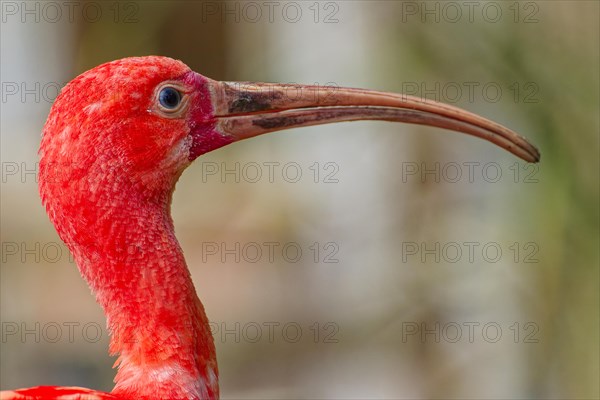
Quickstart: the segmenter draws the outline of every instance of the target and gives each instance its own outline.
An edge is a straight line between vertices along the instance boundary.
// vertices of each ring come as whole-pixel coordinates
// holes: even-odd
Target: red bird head
[[[211,126],[212,107],[206,79],[192,71],[181,62],[163,57],[141,57],[124,59],[104,64],[84,73],[69,83],[61,92],[52,109],[45,127],[40,152],[42,166],[51,168],[52,179],[67,182],[71,185],[84,178],[89,183],[100,180],[105,176],[111,175],[124,187],[135,188],[142,197],[160,196],[171,190],[178,176],[189,163],[203,151],[208,151],[233,141],[217,134]],[[92,186],[88,190],[97,190]]]
[[[216,82],[192,71],[179,61],[163,57],[140,57],[113,61],[87,71],[64,87],[52,108],[44,129],[40,150],[40,169],[39,184],[42,200],[59,234],[73,253],[79,269],[94,291],[107,316],[111,334],[111,353],[120,355],[114,393],[129,398],[210,398],[218,396],[217,370],[215,351],[206,316],[196,295],[180,248],[175,238],[169,207],[175,184],[182,171],[198,156],[238,140],[278,130],[334,122],[370,119],[424,124],[458,131],[484,138],[531,162],[539,161],[539,151],[522,137],[502,126],[452,106],[403,95],[345,88],[255,83]]]
[[[525,160],[536,162],[540,153],[524,139],[506,128],[460,109],[431,101],[408,96],[356,89],[312,86],[251,83],[217,82],[192,71],[182,62],[164,57],[140,57],[123,59],[101,65],[80,75],[66,86],[56,100],[45,127],[40,153],[43,164],[53,164],[55,174],[72,183],[84,176],[97,178],[107,174],[118,174],[123,184],[138,189],[142,197],[160,196],[171,191],[178,176],[189,163],[200,155],[241,139],[278,130],[325,123],[366,119],[374,119],[431,125],[459,131],[478,136],[502,146]]]

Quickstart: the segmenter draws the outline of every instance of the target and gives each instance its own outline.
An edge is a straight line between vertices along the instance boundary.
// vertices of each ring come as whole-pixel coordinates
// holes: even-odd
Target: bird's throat
[[[112,218],[104,220],[100,214],[93,219],[94,229],[85,229],[97,234],[96,241],[89,237],[83,242],[81,237],[69,243],[82,274],[96,295],[97,300],[105,311],[111,336],[110,353],[119,356],[117,362],[119,366],[114,392],[127,398],[143,399],[158,398],[182,398],[189,399],[218,397],[218,375],[214,344],[204,309],[197,296],[180,247],[175,237],[169,210],[170,198],[162,204],[124,202],[112,208]],[[115,218],[114,213],[122,214]]]

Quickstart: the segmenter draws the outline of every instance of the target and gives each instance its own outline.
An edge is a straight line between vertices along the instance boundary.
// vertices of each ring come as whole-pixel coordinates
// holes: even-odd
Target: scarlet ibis
[[[45,386],[2,392],[2,399],[213,399],[219,396],[218,375],[215,348],[203,306],[196,294],[182,251],[175,237],[170,207],[174,187],[183,170],[198,156],[239,140],[279,130],[335,122],[361,120],[383,120],[435,126],[474,135],[494,143],[529,162],[537,162],[540,157],[538,150],[521,136],[498,124],[455,107],[409,96],[361,89],[257,83],[217,82],[194,72],[182,62],[165,57],[149,56],[108,62],[83,73],[65,86],[53,105],[44,128],[40,149],[39,191],[46,210],[59,235],[73,254],[79,269],[105,312],[111,337],[110,354],[118,356],[115,386],[111,394],[82,388]]]

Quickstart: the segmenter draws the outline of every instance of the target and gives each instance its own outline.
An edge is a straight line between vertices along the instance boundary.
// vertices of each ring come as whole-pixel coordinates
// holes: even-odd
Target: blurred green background
[[[525,135],[541,148],[540,167],[531,167],[484,141],[432,128],[376,122],[330,125],[282,132],[239,143],[203,156],[185,172],[177,187],[172,210],[176,229],[201,299],[214,326],[223,398],[583,398],[599,399],[599,61],[599,3],[595,1],[457,2],[348,1],[244,2],[194,1],[105,2],[2,2],[1,46],[1,241],[2,245],[0,386],[4,389],[44,384],[85,386],[109,391],[112,385],[114,359],[108,356],[103,316],[41,207],[34,175],[40,134],[57,88],[88,68],[121,57],[157,54],[180,59],[195,70],[214,79],[298,83],[360,87],[413,94],[448,102],[495,120]],[[239,261],[225,249],[277,242],[274,259],[238,251]],[[303,251],[299,261],[293,263],[280,252],[287,242]],[[235,169],[237,162],[241,177],[206,173],[212,169]],[[297,183],[281,170],[289,164],[303,174]],[[266,176],[268,162],[278,163],[272,183]],[[258,165],[264,175],[255,183],[250,170]]]

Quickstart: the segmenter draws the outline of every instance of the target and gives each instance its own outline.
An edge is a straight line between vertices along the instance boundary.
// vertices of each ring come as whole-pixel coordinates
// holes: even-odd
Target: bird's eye
[[[173,110],[177,108],[181,102],[182,97],[179,91],[172,87],[164,87],[160,92],[158,98],[161,106],[168,110]]]

